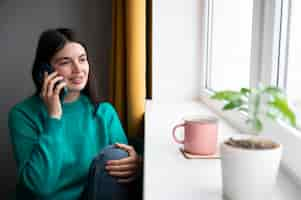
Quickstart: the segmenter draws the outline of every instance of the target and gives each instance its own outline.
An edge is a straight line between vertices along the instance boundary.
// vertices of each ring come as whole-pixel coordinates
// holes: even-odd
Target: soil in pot
[[[230,138],[224,143],[230,146],[240,148],[253,150],[266,150],[278,148],[280,145],[272,141],[267,139],[257,138],[240,139],[236,139]]]

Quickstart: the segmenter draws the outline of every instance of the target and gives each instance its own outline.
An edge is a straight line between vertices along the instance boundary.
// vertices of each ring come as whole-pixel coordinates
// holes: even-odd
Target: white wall
[[[107,96],[108,86],[106,76],[110,60],[111,36],[111,0],[94,0],[90,1],[78,0],[62,0],[40,1],[28,0],[24,1],[16,0],[5,0],[0,2],[0,87],[1,91],[0,110],[0,184],[0,199],[8,199],[9,193],[13,192],[16,181],[16,175],[15,164],[9,138],[7,123],[7,115],[11,106],[33,93],[34,89],[31,77],[31,69],[38,38],[40,32],[47,28],[63,27],[64,26],[74,28],[82,36],[88,47],[91,67],[97,68],[101,96]]]
[[[202,8],[201,1],[195,0],[153,0],[153,81],[152,90],[153,96],[153,100],[157,100],[164,101],[168,100],[179,101],[198,98],[200,93],[201,81],[201,72],[200,68],[201,64],[201,22]]]

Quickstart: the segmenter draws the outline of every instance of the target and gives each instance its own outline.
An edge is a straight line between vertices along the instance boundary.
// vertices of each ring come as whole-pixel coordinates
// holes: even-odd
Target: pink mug
[[[217,147],[217,125],[218,119],[214,117],[194,117],[192,118],[188,118],[184,119],[184,123],[177,125],[173,128],[173,137],[176,142],[180,144],[184,144],[184,151],[192,154],[205,155],[211,155],[216,153]],[[175,133],[177,128],[184,127],[184,140],[178,140]]]

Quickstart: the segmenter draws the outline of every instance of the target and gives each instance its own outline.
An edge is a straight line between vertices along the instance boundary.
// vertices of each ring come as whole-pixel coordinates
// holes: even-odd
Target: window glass
[[[234,89],[238,89],[242,87],[249,87],[251,46],[252,26],[253,4],[253,0],[229,0],[225,1],[216,0],[212,1],[211,17],[212,21],[211,28],[211,42],[209,55],[209,59],[207,83],[208,87],[213,90]]]
[[[301,1],[297,0],[290,2],[292,3],[291,10],[290,26],[289,39],[288,64],[287,73],[287,80],[286,85],[288,98],[290,99],[297,108],[299,113],[301,113],[301,93],[300,89],[301,83],[301,37],[300,39],[301,33],[301,26],[300,22],[301,14],[300,10],[301,8]]]

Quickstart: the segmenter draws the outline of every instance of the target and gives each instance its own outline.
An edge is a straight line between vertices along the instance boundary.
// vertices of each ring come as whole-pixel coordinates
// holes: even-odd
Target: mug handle
[[[184,144],[184,140],[178,140],[175,134],[176,129],[180,127],[184,127],[186,125],[184,124],[180,124],[178,125],[177,125],[174,127],[172,133],[173,131],[173,138],[176,142],[180,144]]]

